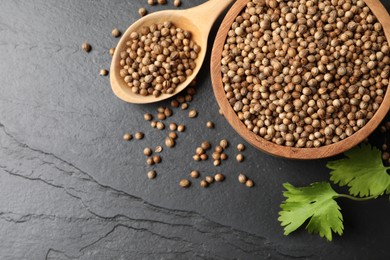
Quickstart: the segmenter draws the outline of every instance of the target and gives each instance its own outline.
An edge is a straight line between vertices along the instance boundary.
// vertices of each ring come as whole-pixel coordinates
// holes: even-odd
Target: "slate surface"
[[[190,158],[202,140],[210,140],[213,144],[225,137],[234,146],[243,141],[220,115],[211,88],[208,63],[204,65],[198,80],[198,93],[190,106],[200,111],[199,118],[191,120],[187,118],[187,113],[176,109],[171,120],[187,124],[187,131],[181,134],[174,150],[165,149],[162,154],[163,162],[155,167],[159,177],[152,181],[146,179],[147,166],[142,151],[144,147],[162,145],[167,132],[153,129],[141,118],[145,112],[154,113],[158,105],[139,106],[125,103],[116,98],[111,91],[108,78],[97,75],[101,68],[109,68],[110,60],[108,49],[115,46],[117,40],[110,36],[114,26],[123,30],[138,18],[137,9],[146,5],[146,1],[132,1],[124,0],[107,1],[1,0],[0,13],[0,259],[284,259],[389,259],[390,226],[388,221],[390,213],[389,203],[385,198],[362,203],[340,200],[345,220],[345,235],[331,243],[301,230],[285,238],[277,218],[282,195],[282,183],[289,182],[297,186],[327,179],[326,160],[306,161],[294,161],[272,157],[248,146],[244,153],[246,161],[240,165],[233,160],[225,161],[218,169],[227,175],[226,181],[204,190],[196,180],[190,189],[182,190],[177,182],[195,168],[203,174],[214,174],[217,170],[210,161],[197,163]],[[144,130],[146,137],[141,141],[122,142],[121,137],[125,131],[133,132]],[[245,172],[257,185],[251,189],[245,188],[236,181],[238,172]],[[83,41],[92,43],[93,51],[87,55],[79,49]],[[215,121],[216,127],[213,131],[204,127],[207,120]],[[182,9],[205,1],[183,1]],[[166,6],[147,7],[151,11],[173,7],[171,3]],[[232,159],[236,152],[233,147],[226,152]],[[389,9],[389,2],[383,1]]]

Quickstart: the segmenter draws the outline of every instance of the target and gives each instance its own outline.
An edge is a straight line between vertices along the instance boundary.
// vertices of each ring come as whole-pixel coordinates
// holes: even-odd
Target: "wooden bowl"
[[[375,130],[386,115],[389,109],[390,101],[390,86],[388,86],[382,103],[372,118],[368,121],[364,127],[347,138],[335,143],[317,148],[298,148],[279,145],[266,140],[258,135],[247,129],[245,125],[238,117],[225,96],[225,92],[223,87],[221,69],[221,60],[223,48],[227,34],[231,26],[235,19],[245,7],[249,0],[238,0],[231,8],[224,19],[219,29],[213,46],[211,58],[211,76],[214,93],[217,101],[225,117],[233,128],[247,141],[255,147],[265,152],[276,156],[293,159],[315,159],[324,158],[336,155],[345,151],[355,146],[361,142],[371,134]],[[382,25],[387,40],[390,44],[390,18],[389,14],[379,0],[364,0],[374,14]]]

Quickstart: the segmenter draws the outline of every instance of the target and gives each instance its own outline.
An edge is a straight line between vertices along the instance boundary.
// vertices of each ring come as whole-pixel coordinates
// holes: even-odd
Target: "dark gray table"
[[[389,259],[390,226],[389,222],[390,208],[386,198],[362,203],[339,200],[345,220],[345,234],[330,243],[301,229],[286,238],[277,219],[282,196],[282,183],[289,182],[300,187],[315,181],[328,180],[328,171],[325,167],[326,160],[308,161],[294,161],[272,157],[248,146],[244,154],[248,160],[241,164],[229,159],[218,169],[227,175],[226,182],[202,189],[197,180],[190,189],[184,190],[178,186],[179,179],[187,176],[190,170],[198,169],[204,174],[213,174],[217,171],[210,161],[197,163],[192,160],[192,155],[202,139],[214,143],[226,137],[234,146],[243,141],[219,114],[210,83],[209,64],[205,64],[199,77],[198,92],[190,106],[199,110],[201,115],[195,120],[189,120],[186,112],[175,110],[173,120],[187,124],[187,132],[181,135],[174,150],[165,149],[162,154],[163,162],[155,167],[159,175],[156,180],[151,181],[146,178],[147,167],[142,152],[143,147],[162,144],[167,132],[153,129],[142,119],[145,112],[154,113],[158,105],[134,105],[123,102],[114,96],[110,88],[109,79],[98,75],[100,68],[109,68],[110,62],[108,48],[115,46],[117,40],[110,36],[112,28],[117,27],[123,30],[138,18],[138,8],[146,5],[146,0],[140,1],[121,0],[107,1],[2,0],[0,10],[0,243],[0,259],[195,259],[199,258],[212,259]],[[143,130],[147,136],[141,141],[124,142],[121,137],[125,131],[135,132]],[[257,183],[254,188],[248,189],[238,183],[236,179],[239,171],[244,172]],[[94,49],[89,55],[80,50],[83,41],[89,41]],[[210,119],[217,125],[214,130],[205,129],[204,125]],[[204,1],[184,1],[182,8],[190,7]],[[227,152],[232,158],[236,152],[233,147]],[[152,7],[150,11],[157,11],[163,7]]]

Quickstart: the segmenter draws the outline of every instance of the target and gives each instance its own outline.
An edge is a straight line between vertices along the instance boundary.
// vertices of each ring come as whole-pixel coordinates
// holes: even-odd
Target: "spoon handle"
[[[197,26],[203,30],[208,33],[216,20],[219,16],[234,0],[210,0],[200,5],[183,11]]]

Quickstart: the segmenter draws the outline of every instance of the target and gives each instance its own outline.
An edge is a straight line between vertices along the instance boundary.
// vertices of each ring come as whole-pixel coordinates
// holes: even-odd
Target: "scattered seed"
[[[112,57],[114,55],[115,49],[116,48],[111,48],[109,49],[109,53]]]
[[[140,132],[136,132],[138,133],[135,133],[135,138],[139,140],[144,138],[144,133]]]
[[[200,183],[201,186],[205,188],[209,186],[209,184],[206,180],[202,180]]]
[[[385,126],[381,126],[380,128],[380,132],[383,133],[387,132],[386,131],[386,127]]]
[[[198,155],[204,154],[205,152],[203,148],[201,147],[197,147],[196,150],[195,154],[196,153]]]
[[[221,173],[217,173],[214,177],[215,181],[220,182],[222,182],[225,178],[225,176]]]
[[[200,161],[201,159],[199,155],[195,154],[194,156],[193,154],[193,159],[196,161]]]
[[[193,178],[199,178],[200,175],[198,171],[194,170],[195,171],[191,171],[190,176]]]
[[[153,162],[157,164],[161,162],[161,157],[158,155],[156,155],[151,158],[153,158]]]
[[[214,160],[219,160],[220,158],[220,153],[216,152],[213,152],[212,157]]]
[[[123,136],[123,140],[128,141],[132,139],[132,135],[128,133],[125,133]]]
[[[185,97],[183,96],[179,96],[178,95],[177,100],[179,103],[184,103],[185,101]]]
[[[198,113],[195,109],[191,109],[193,110],[190,110],[188,115],[190,118],[194,118],[197,117]]]
[[[390,122],[385,122],[385,126],[387,130],[390,130]]]
[[[248,179],[245,183],[246,186],[250,188],[254,186],[254,182],[253,181],[249,179],[249,181]]]
[[[147,147],[148,148],[144,148],[143,152],[145,156],[150,156],[152,154],[152,150],[151,149]]]
[[[152,121],[151,123],[151,127],[156,128],[157,126],[157,122],[156,121]]]
[[[167,137],[165,140],[165,145],[170,148],[174,147],[175,146],[175,142],[174,139],[170,138],[172,137]]]
[[[173,112],[170,108],[165,108],[164,113],[166,117],[168,117],[172,116]]]
[[[89,53],[90,52],[92,48],[90,44],[86,42],[85,41],[82,45],[82,49],[86,52]]]
[[[156,4],[156,0],[147,0],[147,3],[152,6]]]
[[[218,111],[220,115],[224,116],[223,115],[223,113],[221,109],[218,110],[220,111]]]
[[[244,145],[240,143],[240,144],[237,145],[237,150],[240,151],[244,151],[245,150],[245,146]]]
[[[103,76],[107,76],[109,72],[107,71],[109,70],[103,69],[100,70],[100,75]]]
[[[186,179],[182,179],[181,181],[180,179],[179,185],[184,188],[188,188],[190,186],[191,182],[190,181]]]
[[[390,154],[388,152],[384,152],[382,155],[382,159],[386,161],[387,160],[390,158]]]
[[[208,121],[206,124],[207,128],[213,129],[215,127],[213,122],[212,121]]]
[[[214,160],[213,163],[214,166],[219,166],[221,162],[218,158],[217,160]]]
[[[221,161],[222,160],[226,160],[228,157],[226,153],[221,153],[220,156]]]
[[[147,113],[145,114],[144,115],[144,120],[149,121],[150,121],[154,118],[153,117],[151,114]]]
[[[158,113],[157,116],[158,119],[161,120],[165,120],[166,118],[165,114],[163,113]]]
[[[161,106],[157,108],[157,112],[160,113],[164,113],[165,109],[166,108]]]
[[[161,122],[157,122],[156,125],[157,129],[161,130],[165,129],[165,124]]]
[[[239,174],[238,179],[239,182],[242,183],[246,183],[247,179],[247,177],[243,174]]]
[[[167,3],[167,1],[165,0],[157,0],[158,4],[163,5]]]
[[[171,131],[175,131],[177,128],[177,124],[175,123],[171,123],[169,124],[169,128]]]
[[[184,132],[185,130],[185,125],[178,125],[177,130],[180,132]]]
[[[387,144],[383,144],[381,148],[382,148],[383,151],[386,151],[388,147]]]
[[[209,150],[211,148],[211,144],[207,141],[203,141],[205,142],[202,142],[201,147],[205,150]]]
[[[119,29],[115,28],[112,30],[112,36],[115,37],[115,38],[120,36],[121,35],[121,31],[120,33]]]
[[[186,95],[185,96],[185,101],[187,102],[191,102],[193,99],[192,95],[188,94]]]
[[[152,179],[156,178],[156,171],[152,170],[147,173],[147,177],[150,179]]]
[[[236,157],[237,162],[242,162],[244,160],[244,156],[241,154],[237,154]]]
[[[214,182],[214,178],[211,176],[207,176],[206,175],[205,180],[210,184]]]
[[[215,150],[217,153],[221,153],[223,150],[224,149],[220,146],[216,146],[215,149]]]
[[[179,102],[176,100],[172,100],[170,104],[171,106],[176,108],[179,107]]]
[[[152,157],[148,157],[146,160],[146,163],[149,165],[151,165],[155,164]]]
[[[208,159],[208,155],[206,154],[203,154],[199,155],[201,160],[205,161],[206,160]]]
[[[179,0],[174,0],[174,5],[175,7],[179,7],[181,5],[181,1]]]
[[[141,17],[145,16],[147,14],[147,10],[144,8],[139,8],[138,12]]]
[[[188,108],[188,104],[186,103],[182,103],[181,105],[181,109],[184,110],[186,110]]]
[[[177,134],[174,132],[170,132],[169,135],[170,138],[175,139],[177,138]]]
[[[155,152],[158,153],[162,152],[163,151],[163,147],[162,146],[158,146],[155,148]]]
[[[228,148],[229,144],[229,142],[225,139],[224,139],[220,141],[220,146],[224,149]]]

